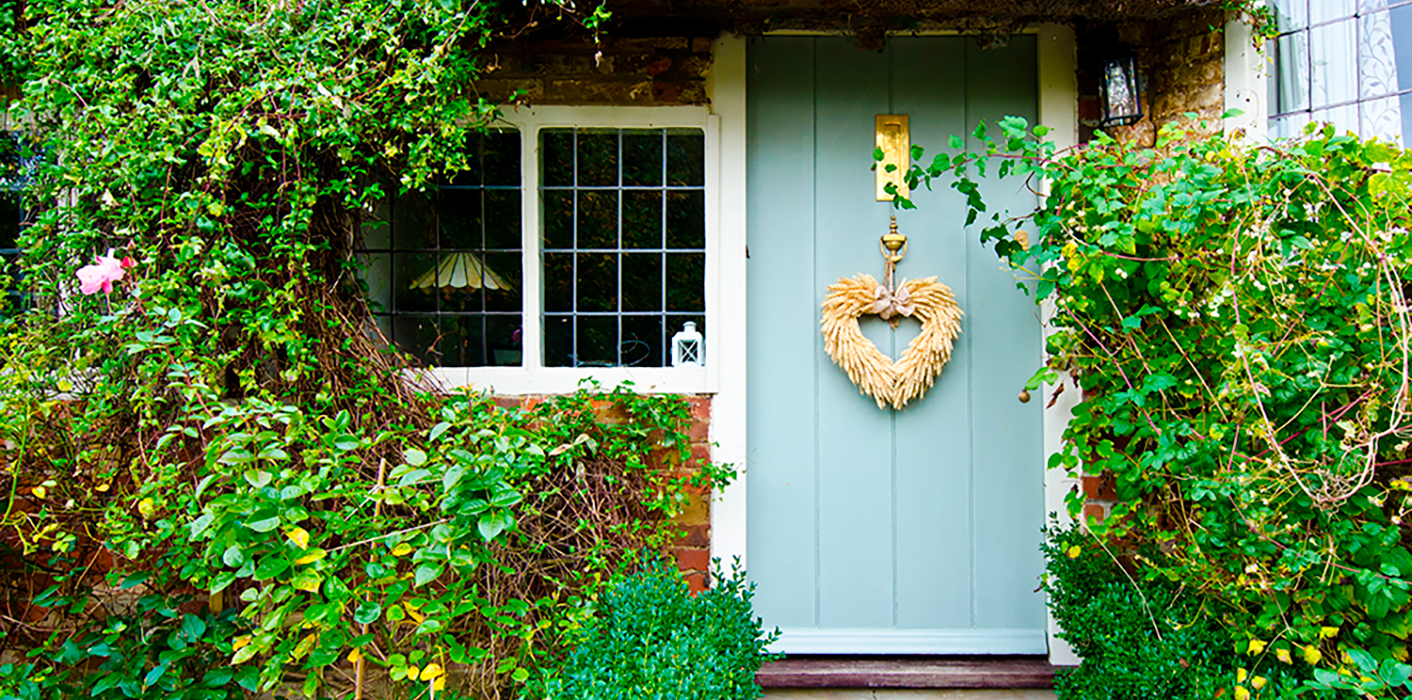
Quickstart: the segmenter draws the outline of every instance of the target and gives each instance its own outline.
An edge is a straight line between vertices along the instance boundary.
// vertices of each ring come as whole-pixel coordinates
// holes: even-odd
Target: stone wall
[[[513,101],[533,104],[614,105],[697,105],[707,103],[706,74],[711,64],[712,37],[706,36],[671,36],[640,38],[616,38],[605,36],[599,44],[586,40],[558,39],[541,42],[506,42],[488,47],[482,59],[489,72],[474,87],[484,98],[499,102]]]
[[[1134,125],[1107,129],[1114,138],[1147,146],[1155,143],[1157,130],[1164,124],[1185,119],[1184,114],[1194,113],[1218,128],[1224,108],[1224,12],[1217,8],[1187,12],[1158,20],[1133,21],[1078,30],[1081,141],[1089,140],[1099,125],[1101,116],[1098,95],[1098,82],[1104,55],[1118,46],[1132,47],[1137,58],[1138,70],[1145,83],[1142,94],[1144,117]]]

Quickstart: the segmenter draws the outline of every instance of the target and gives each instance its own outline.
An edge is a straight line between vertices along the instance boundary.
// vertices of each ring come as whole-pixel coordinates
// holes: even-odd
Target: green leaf
[[[451,427],[451,424],[443,421],[437,424],[430,430],[429,437],[430,441],[435,441]]]
[[[354,621],[360,624],[370,624],[376,621],[381,614],[382,608],[376,603],[370,601],[359,604],[353,615]]]
[[[428,583],[440,576],[443,570],[440,565],[422,564],[415,571],[414,586],[419,587]]]
[[[413,448],[408,448],[404,454],[404,458],[407,464],[414,466],[420,466],[426,463],[427,456],[424,451]]]
[[[215,519],[214,514],[209,513],[205,513],[190,523],[190,530],[192,539],[197,539],[211,524]]]
[[[229,668],[217,668],[207,672],[203,678],[202,683],[208,687],[217,688],[225,685],[233,679],[234,675],[234,670]]]
[[[222,554],[222,562],[227,566],[233,568],[238,568],[245,563],[246,559],[243,551],[239,544],[235,544],[228,547]]]
[[[207,626],[205,622],[200,618],[194,615],[188,614],[183,616],[182,633],[194,640],[199,640],[201,636],[205,633]]]
[[[125,577],[121,583],[120,590],[129,590],[146,582],[151,576],[153,572],[147,571],[132,573]]]
[[[267,580],[275,577],[283,573],[290,568],[289,562],[278,556],[271,555],[263,557],[259,560],[255,570],[254,578],[257,580]]]
[[[959,151],[964,149],[964,143],[960,137],[954,134],[949,137],[949,144],[951,149]]]
[[[263,533],[271,531],[279,527],[281,521],[277,512],[272,509],[264,509],[255,513],[246,521],[245,525],[252,530]]]

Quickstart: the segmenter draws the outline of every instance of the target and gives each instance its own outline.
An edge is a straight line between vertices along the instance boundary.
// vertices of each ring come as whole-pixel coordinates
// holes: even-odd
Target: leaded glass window
[[[1279,34],[1268,46],[1275,65],[1269,82],[1270,130],[1272,136],[1297,136],[1310,121],[1331,122],[1341,131],[1350,130],[1365,138],[1374,136],[1402,143],[1412,130],[1412,0],[1273,0]]]
[[[540,131],[544,362],[548,366],[627,366],[660,367],[670,364],[669,339],[689,320],[705,333],[705,162],[703,132],[698,129],[595,129],[547,128]]]
[[[366,233],[368,256],[367,280],[375,317],[383,333],[396,345],[432,366],[518,366],[522,356],[522,255],[520,134],[514,131],[498,131],[475,138],[470,170],[437,185],[429,192],[408,192],[394,198],[384,223]]]

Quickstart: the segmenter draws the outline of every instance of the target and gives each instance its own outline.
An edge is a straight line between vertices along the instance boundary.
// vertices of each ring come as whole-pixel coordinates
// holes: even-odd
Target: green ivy
[[[572,634],[591,620],[606,582],[630,564],[628,552],[659,549],[677,534],[670,520],[696,491],[731,478],[723,466],[687,471],[689,408],[683,398],[595,388],[509,410],[480,394],[435,392],[414,364],[379,338],[359,279],[361,235],[387,197],[452,176],[468,167],[468,145],[497,115],[475,88],[490,40],[540,31],[597,33],[607,14],[600,5],[402,0],[298,2],[40,0],[28,3],[0,50],[21,89],[8,122],[23,127],[26,181],[21,284],[34,303],[0,323],[0,566],[4,571],[0,698],[222,698],[270,695],[405,697],[461,692],[501,698],[565,652]]]
[[[979,152],[961,151],[961,142],[907,174],[914,187],[944,176],[969,200],[968,226],[987,213],[976,176],[1020,177],[1044,196],[1035,212],[991,213],[980,237],[1013,265],[1020,285],[1051,310],[1046,361],[1026,388],[1082,392],[1051,468],[1111,476],[1118,497],[1107,520],[1086,524],[1096,535],[1139,552],[1162,551],[1165,557],[1135,558],[1145,580],[1164,579],[1205,602],[1202,614],[1221,623],[1246,675],[1312,677],[1311,688],[1353,687],[1379,697],[1405,697],[1412,618],[1412,555],[1408,529],[1412,420],[1408,346],[1412,331],[1407,281],[1412,274],[1412,236],[1408,236],[1412,155],[1389,143],[1339,134],[1330,126],[1313,126],[1300,140],[1249,145],[1198,122],[1164,127],[1152,149],[1121,143],[1102,135],[1084,148],[1061,152],[1043,138],[1048,130],[1013,117],[976,130]],[[1266,697],[1277,691],[1223,678],[1236,697]],[[1077,491],[1068,498],[1071,513],[1079,514],[1083,498]]]

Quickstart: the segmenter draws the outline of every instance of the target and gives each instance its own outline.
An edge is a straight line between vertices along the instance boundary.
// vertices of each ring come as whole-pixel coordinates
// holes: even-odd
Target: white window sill
[[[447,391],[466,388],[477,391],[487,391],[496,395],[566,394],[574,392],[584,380],[593,379],[606,391],[631,381],[633,390],[640,393],[706,394],[715,392],[712,375],[706,367],[660,368],[609,367],[575,368],[471,367],[467,368],[434,368],[421,371],[421,376]]]

